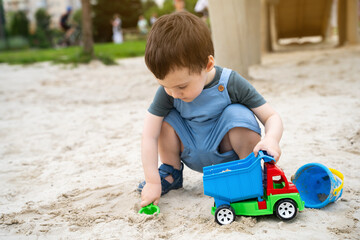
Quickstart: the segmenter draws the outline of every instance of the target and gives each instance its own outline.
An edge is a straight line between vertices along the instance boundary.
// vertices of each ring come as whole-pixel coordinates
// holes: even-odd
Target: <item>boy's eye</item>
[[[179,89],[184,89],[188,86],[186,85],[184,86],[179,86]]]

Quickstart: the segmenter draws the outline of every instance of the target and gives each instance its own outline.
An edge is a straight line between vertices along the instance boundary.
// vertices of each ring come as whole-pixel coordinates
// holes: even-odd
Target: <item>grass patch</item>
[[[91,61],[91,58],[82,54],[82,48],[78,46],[63,48],[53,49],[31,49],[15,51],[6,51],[0,53],[0,63],[17,64],[29,64],[39,62],[50,61],[56,63],[74,64],[83,63],[87,63]],[[104,63],[104,64],[109,65],[116,64],[115,59],[120,58],[125,58],[139,56],[144,56],[146,41],[142,40],[140,41],[131,41],[120,44],[107,43],[94,45],[94,50],[96,58]]]

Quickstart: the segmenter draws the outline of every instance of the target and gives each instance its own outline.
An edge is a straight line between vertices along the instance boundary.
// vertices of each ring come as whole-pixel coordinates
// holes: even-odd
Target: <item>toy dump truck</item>
[[[204,194],[213,197],[215,201],[214,208],[213,206],[211,212],[215,217],[216,222],[222,225],[229,224],[235,220],[236,215],[253,216],[276,214],[276,216],[285,221],[293,219],[296,215],[298,210],[300,211],[304,209],[304,202],[301,200],[300,195],[295,185],[287,180],[282,170],[274,164],[275,160],[260,150],[257,157],[252,152],[247,158],[226,163],[219,164],[203,168],[203,176]],[[261,158],[264,162],[263,168],[261,164]]]

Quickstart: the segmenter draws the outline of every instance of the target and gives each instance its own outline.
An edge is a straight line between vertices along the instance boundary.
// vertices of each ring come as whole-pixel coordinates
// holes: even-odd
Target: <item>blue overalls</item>
[[[184,146],[184,150],[181,154],[180,159],[190,168],[199,172],[203,172],[203,167],[239,159],[237,155],[233,150],[225,153],[219,153],[218,149],[221,141],[229,130],[235,127],[245,127],[261,135],[261,130],[257,121],[252,111],[243,105],[239,104],[232,104],[227,89],[227,84],[232,70],[224,68],[221,75],[219,83],[211,88],[204,89],[198,97],[191,102],[185,102],[179,99],[174,99],[174,109],[165,117],[164,121],[168,122],[173,127]]]

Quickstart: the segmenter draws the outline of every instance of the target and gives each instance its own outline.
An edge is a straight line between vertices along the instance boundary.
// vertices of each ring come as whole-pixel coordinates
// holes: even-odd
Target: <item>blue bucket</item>
[[[316,163],[310,163],[305,165],[298,169],[294,177],[293,183],[295,184],[300,194],[301,198],[305,203],[305,207],[310,208],[321,208],[325,206],[330,202],[334,202],[341,197],[343,190],[343,182],[344,178],[342,173],[334,169],[328,168],[322,164]]]

